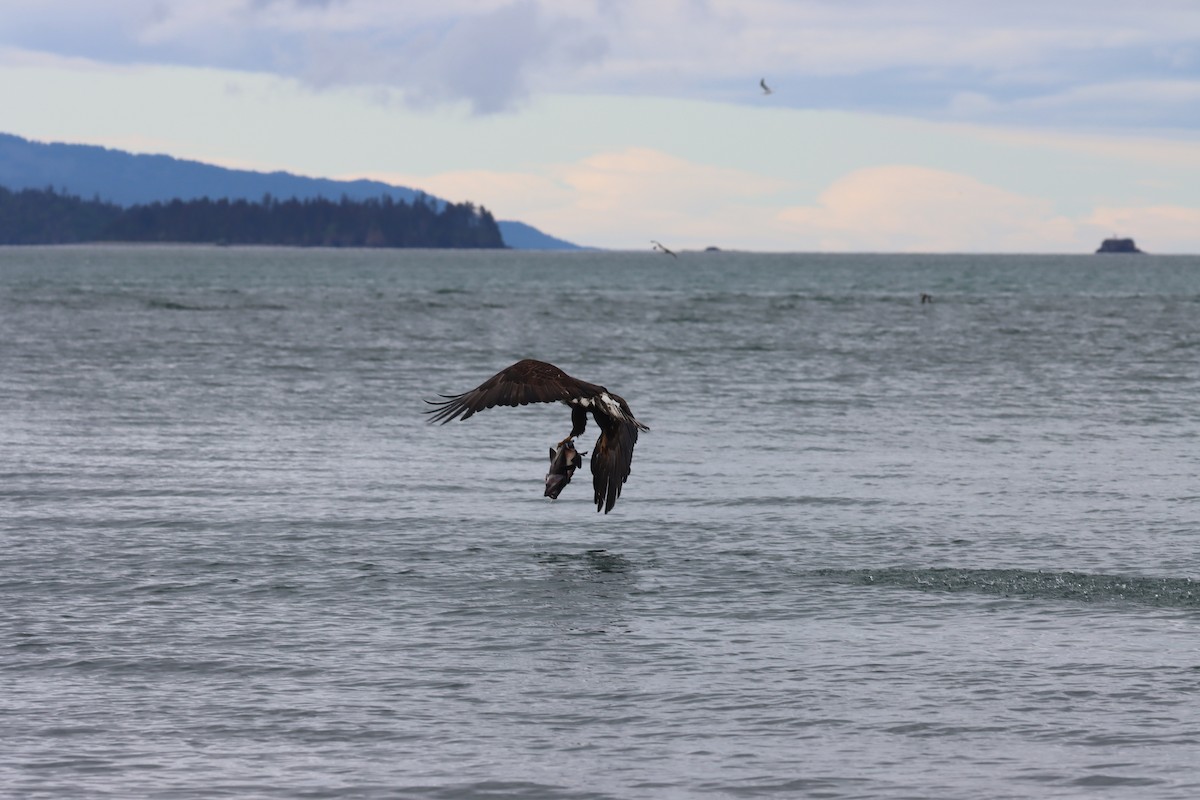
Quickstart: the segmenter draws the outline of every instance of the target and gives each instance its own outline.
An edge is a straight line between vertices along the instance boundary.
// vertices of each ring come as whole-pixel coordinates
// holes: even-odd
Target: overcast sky
[[[1130,235],[1151,252],[1200,253],[1200,3],[1195,0],[825,0],[436,0],[5,0],[0,20],[0,130],[38,140],[89,143],[242,167],[338,178],[371,177],[485,205],[501,219],[518,219],[580,244],[641,250],[654,238],[676,248],[718,247],[768,251],[1088,252],[1109,234]]]

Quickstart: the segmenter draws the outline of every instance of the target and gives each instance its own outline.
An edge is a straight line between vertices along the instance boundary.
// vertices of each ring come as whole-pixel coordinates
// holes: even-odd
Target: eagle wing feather
[[[564,401],[594,397],[603,391],[602,387],[573,378],[554,365],[526,358],[502,370],[472,390],[456,395],[441,395],[442,401],[425,401],[436,407],[426,412],[432,415],[430,422],[445,423],[455,419],[466,420],[477,412],[497,406],[516,406],[534,403]]]
[[[594,498],[598,510],[606,514],[613,508],[630,473],[634,447],[638,439],[639,430],[649,430],[629,414],[627,405],[622,399],[613,397],[621,406],[621,411],[628,415],[624,418],[614,417],[594,407],[590,410],[601,429],[601,434],[594,447],[590,463],[593,476]]]

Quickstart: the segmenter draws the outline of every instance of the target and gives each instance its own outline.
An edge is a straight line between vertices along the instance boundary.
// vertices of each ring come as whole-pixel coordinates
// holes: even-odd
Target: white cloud
[[[581,244],[611,248],[642,248],[653,238],[681,242],[695,247],[701,243],[757,249],[772,249],[762,241],[763,223],[771,214],[760,206],[788,187],[785,181],[736,169],[694,163],[648,148],[630,148],[619,151],[598,153],[573,163],[540,165],[523,172],[473,171],[429,175],[365,174],[346,177],[367,177],[421,187],[434,194],[452,199],[469,198],[487,207],[500,218],[521,220]]]
[[[916,166],[898,165],[860,169],[838,180],[822,193],[818,205],[783,209],[777,218],[811,249],[848,251],[918,252],[1029,252],[1078,249],[1081,234],[1076,223],[1055,212],[1049,201],[1012,192],[989,185],[967,175]]]
[[[749,172],[691,163],[654,150],[632,148],[597,154],[573,163],[537,166],[526,171],[467,171],[425,175],[372,173],[352,175],[417,186],[452,200],[470,199],[487,207],[499,218],[521,220],[577,243],[616,249],[640,249],[656,238],[682,249],[708,246],[763,251],[938,252],[1089,252],[1113,232],[1125,232],[1156,252],[1194,252],[1200,248],[1200,209],[1180,206],[1133,208],[1101,207],[1078,216],[1059,213],[1051,200],[1009,191],[960,173],[908,165],[892,165],[855,170],[830,184],[813,205],[789,206],[783,200],[792,187],[786,181]]]

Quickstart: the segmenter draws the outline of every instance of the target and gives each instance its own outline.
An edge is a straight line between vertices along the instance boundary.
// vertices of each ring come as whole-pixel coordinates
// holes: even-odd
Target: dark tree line
[[[315,199],[279,200],[268,195],[258,202],[222,199],[177,200],[122,207],[96,199],[87,200],[51,189],[11,191],[0,186],[0,244],[53,244],[106,241],[283,245],[290,246],[474,248],[500,248],[505,246],[492,213],[470,203],[438,205],[421,199],[410,203],[385,196],[364,201]]]
[[[122,208],[98,200],[88,201],[63,193],[57,193],[50,189],[13,191],[0,187],[0,244],[52,244],[94,241],[104,229],[120,215]]]

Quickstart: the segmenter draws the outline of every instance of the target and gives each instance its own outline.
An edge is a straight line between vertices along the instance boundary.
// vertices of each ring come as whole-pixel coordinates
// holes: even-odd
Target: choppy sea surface
[[[356,251],[114,246],[0,249],[0,795],[27,798],[636,798],[1197,797],[1200,784],[1200,257],[821,255]],[[464,391],[523,357],[541,358],[622,395],[652,431],[642,435],[624,493],[611,515],[596,514],[587,467],[554,503],[541,497],[549,447],[569,432],[569,410],[557,405],[492,410],[440,427],[426,424],[424,399]]]

